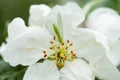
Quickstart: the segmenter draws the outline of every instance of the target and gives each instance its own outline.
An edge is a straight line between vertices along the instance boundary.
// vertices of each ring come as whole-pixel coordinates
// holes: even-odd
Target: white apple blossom
[[[67,3],[66,5],[62,6],[55,6],[44,18],[43,22],[39,23],[38,19],[33,19],[34,27],[32,26],[26,27],[23,20],[20,18],[16,18],[9,24],[8,29],[8,40],[4,50],[2,52],[2,56],[6,62],[8,62],[13,66],[15,66],[21,64],[26,66],[28,65],[29,66],[24,76],[23,80],[53,80],[51,79],[58,80],[94,80],[95,76],[96,76],[101,79],[108,80],[120,80],[120,74],[119,72],[114,65],[112,65],[108,58],[107,58],[105,54],[107,51],[107,46],[103,44],[102,40],[99,36],[99,34],[94,34],[97,33],[93,31],[88,29],[77,28],[77,27],[84,19],[84,15],[78,5],[74,3]],[[39,11],[41,7],[39,7],[44,5],[39,5],[38,10]],[[43,13],[39,15],[43,16],[45,14]],[[43,62],[39,62],[39,60],[43,60]],[[36,14],[32,13],[31,16]],[[36,12],[37,10],[37,5],[36,7]],[[31,25],[33,25],[32,22]],[[37,17],[40,18],[42,17]],[[33,18],[28,18],[31,19]]]
[[[29,13],[30,13],[29,17],[29,21],[28,22],[30,26],[43,26],[45,19],[45,18],[51,10],[51,8],[44,4],[39,4],[41,5],[34,5],[30,6],[30,8]]]
[[[103,8],[99,8],[93,11],[89,16],[86,23],[87,27],[91,29],[95,30],[102,34],[106,39],[106,41],[108,44],[110,48],[110,50],[108,54],[107,55],[111,61],[112,61],[114,65],[119,65],[120,63],[120,48],[119,50],[120,46],[120,38],[119,40],[120,36],[120,17],[118,13],[114,10],[109,8],[101,7]]]

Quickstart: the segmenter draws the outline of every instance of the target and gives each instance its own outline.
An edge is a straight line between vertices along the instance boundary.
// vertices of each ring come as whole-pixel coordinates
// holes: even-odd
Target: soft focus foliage
[[[33,4],[46,4],[52,7],[53,6],[57,4],[64,4],[69,1],[73,1],[76,2],[82,7],[87,3],[92,2],[90,1],[95,1],[93,0],[0,0],[0,44],[2,43],[7,35],[6,30],[8,22],[10,22],[13,18],[18,17],[19,17],[23,18],[26,22],[27,25],[28,15],[29,15],[28,12],[29,6]],[[100,3],[96,6],[107,6],[112,8],[116,10],[120,13],[120,0],[104,0],[104,3]]]

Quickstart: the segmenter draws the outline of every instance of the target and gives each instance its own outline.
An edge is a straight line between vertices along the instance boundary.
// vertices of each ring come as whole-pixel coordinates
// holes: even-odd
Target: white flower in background
[[[30,26],[43,26],[43,24],[45,20],[45,18],[51,10],[51,8],[44,4],[39,4],[41,5],[34,5],[30,6],[30,8],[29,13],[30,13],[29,17],[29,21],[28,22]]]
[[[26,66],[28,65],[29,66],[24,76],[24,80],[53,80],[51,79],[58,80],[94,80],[95,76],[96,76],[101,79],[110,80],[120,80],[120,74],[116,67],[112,65],[105,55],[106,51],[106,47],[103,43],[101,39],[98,34],[96,34],[91,30],[79,28],[76,27],[84,20],[84,15],[78,5],[74,3],[68,3],[64,6],[55,6],[48,15],[44,16],[44,19],[41,24],[37,24],[39,19],[33,19],[34,23],[34,27],[26,27],[23,20],[19,18],[16,18],[9,24],[8,29],[8,40],[4,50],[3,49],[2,56],[6,62],[8,62],[13,66],[15,66],[21,64]],[[38,5],[38,11],[44,9],[39,9],[40,7],[44,5]],[[41,64],[39,60],[44,60]],[[32,12],[31,17],[35,14],[33,13]],[[37,5],[36,7],[36,12],[37,10]],[[41,16],[43,15],[45,14],[41,14]],[[28,18],[31,19],[33,18]],[[39,26],[42,25],[44,26]]]
[[[114,10],[109,8],[106,8],[102,7],[104,8],[99,8],[93,11],[89,16],[86,23],[87,27],[89,28],[97,31],[103,35],[105,36],[103,37],[105,37],[108,44],[110,48],[110,50],[108,54],[107,54],[110,59],[114,64],[115,65],[119,65],[120,63],[120,48],[119,50],[120,46],[120,17],[118,13]]]

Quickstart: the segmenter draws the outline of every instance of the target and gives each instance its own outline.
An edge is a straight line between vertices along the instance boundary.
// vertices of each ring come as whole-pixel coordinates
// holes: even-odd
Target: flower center
[[[57,69],[62,69],[60,68],[64,67],[64,62],[67,61],[72,61],[76,56],[74,51],[72,50],[73,44],[74,43],[70,42],[70,40],[67,40],[62,43],[61,43],[58,41],[57,41],[55,37],[54,37],[52,41],[50,41],[51,46],[49,47],[50,51],[50,53],[53,53],[51,55],[47,56],[46,51],[43,51],[44,55],[45,58],[49,60],[55,60],[56,62],[56,66],[59,68]]]

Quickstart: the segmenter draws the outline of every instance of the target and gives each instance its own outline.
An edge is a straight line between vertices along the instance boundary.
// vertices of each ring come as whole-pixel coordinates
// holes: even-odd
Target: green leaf
[[[0,80],[22,80],[23,78],[24,72],[25,72],[27,67],[24,67],[20,65],[16,67],[12,67],[8,64],[6,63],[2,60],[0,60]]]

